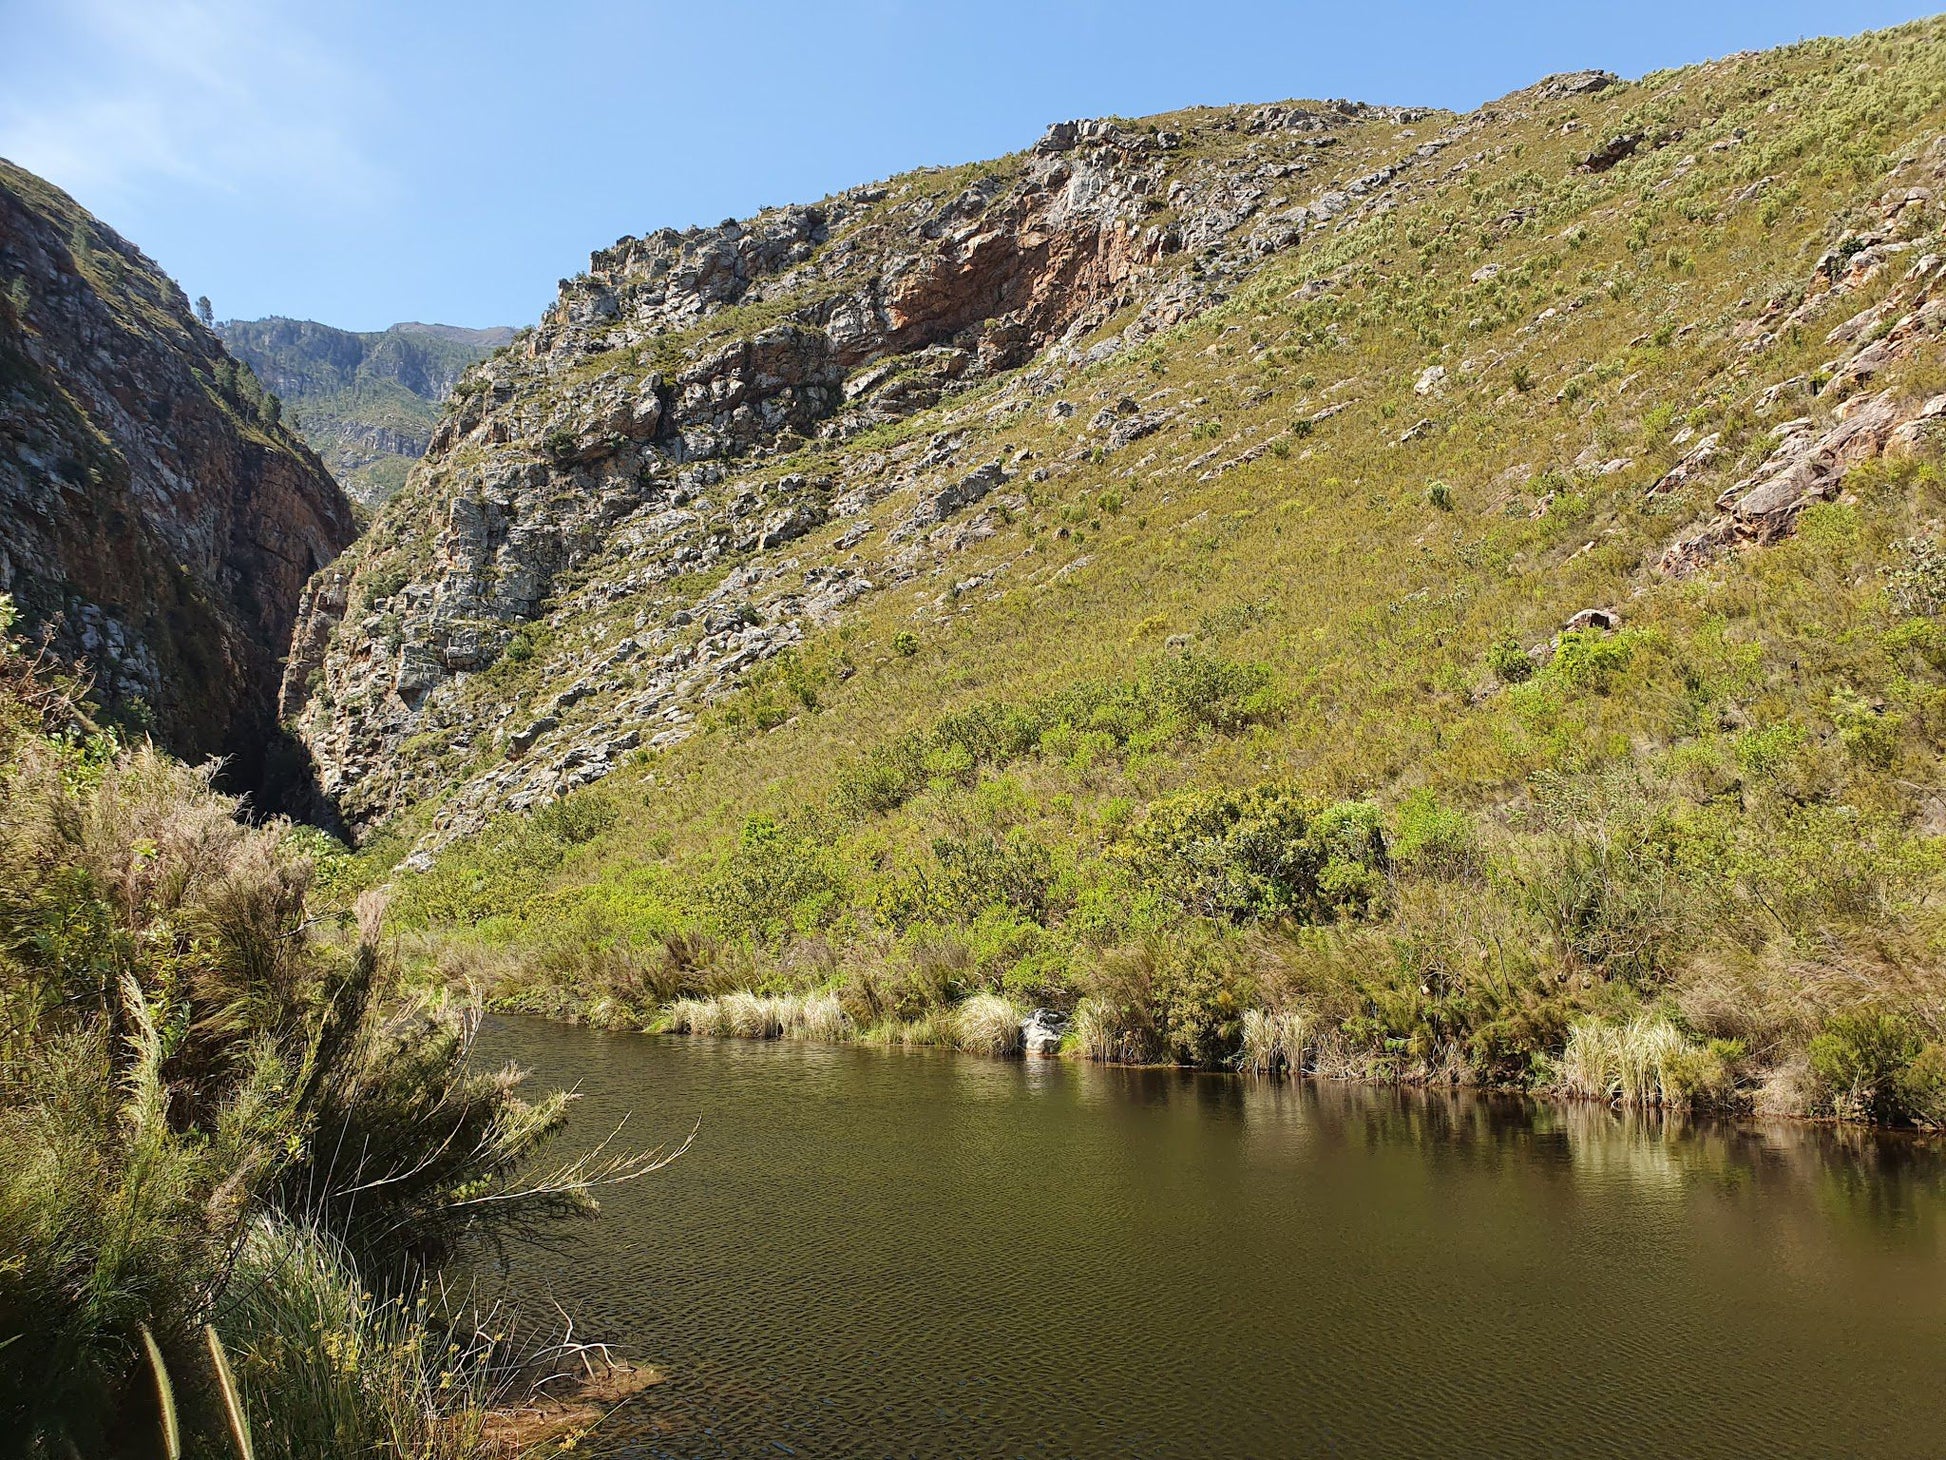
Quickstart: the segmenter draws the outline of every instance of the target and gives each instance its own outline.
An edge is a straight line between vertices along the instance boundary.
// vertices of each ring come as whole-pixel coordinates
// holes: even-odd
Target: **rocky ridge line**
[[[952,553],[992,533],[983,513],[1021,507],[1008,484],[1060,466],[964,460],[964,429],[875,450],[870,432],[980,385],[983,413],[1074,409],[1058,397],[1070,377],[1218,304],[1266,259],[1394,207],[1407,180],[1478,122],[1401,149],[1391,133],[1425,112],[1287,105],[1214,112],[1180,127],[1096,121],[1055,125],[1032,150],[944,189],[923,175],[716,227],[625,240],[596,254],[527,339],[467,376],[416,477],[355,552],[308,587],[282,701],[348,819],[362,826],[453,785],[422,852],[506,809],[526,806],[603,777],[628,753],[681,739],[699,708],[873,588],[943,568]],[[475,700],[476,678],[528,640],[530,624],[546,641],[542,696]],[[1087,423],[1111,452],[1155,432],[1178,412],[1163,390],[1147,403],[1127,400]],[[816,565],[792,556],[793,543],[830,523],[842,529]],[[1358,127],[1385,132],[1379,148],[1339,145]]]

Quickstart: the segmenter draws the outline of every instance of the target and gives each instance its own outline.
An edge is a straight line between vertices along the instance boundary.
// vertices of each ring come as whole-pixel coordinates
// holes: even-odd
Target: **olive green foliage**
[[[1101,1058],[1236,1062],[1318,1074],[1572,1089],[1595,1098],[1927,1121],[1929,1053],[1944,1037],[1946,632],[1938,531],[1946,496],[1936,433],[1883,460],[1845,463],[1843,482],[1778,538],[1681,575],[1658,570],[1665,551],[1765,462],[1792,417],[1833,420],[1830,332],[1883,302],[1912,265],[1903,253],[1849,292],[1811,299],[1819,257],[1883,229],[1913,244],[1946,226],[1940,190],[1888,223],[1885,202],[1931,174],[1946,120],[1946,23],[1934,20],[1850,40],[1817,40],[1557,99],[1526,92],[1496,105],[1376,210],[1265,258],[1211,311],[1089,365],[1045,365],[1074,416],[1058,419],[1011,379],[980,383],[866,439],[820,442],[786,467],[842,479],[858,454],[961,431],[967,459],[1037,462],[951,562],[949,576],[888,582],[803,639],[802,664],[844,664],[803,697],[752,682],[688,739],[604,780],[614,825],[578,843],[539,814],[503,818],[400,883],[399,918],[425,937],[425,959],[522,1006],[648,1027],[674,998],[838,997],[854,1037],[947,1037],[955,1009],[982,992],[1073,1013],[1072,1049]],[[1409,158],[1449,122],[1429,117],[1405,140],[1391,120],[1341,127],[1290,200]],[[1869,382],[1909,414],[1946,389],[1946,362],[1932,337]],[[550,632],[609,643],[635,630],[636,603],[587,594],[550,619]],[[1165,423],[1123,449],[1076,433],[1126,395]],[[1165,168],[1254,139],[1197,111]],[[791,545],[803,563],[880,550],[835,521]],[[1596,136],[1660,138],[1601,174],[1578,169]],[[1859,1008],[1896,1020],[1897,1038],[1842,1023]],[[1621,626],[1565,627],[1604,605]],[[1704,464],[1667,475],[1713,436]]]
[[[471,1013],[447,995],[405,995],[380,948],[377,902],[363,899],[357,935],[343,946],[313,937],[306,912],[312,864],[279,826],[247,826],[201,772],[95,731],[84,707],[0,634],[0,1353],[0,1426],[9,1454],[57,1456],[156,1453],[166,1426],[156,1396],[168,1395],[192,1453],[222,1452],[230,1427],[212,1354],[234,1355],[260,1454],[482,1454],[465,1436],[479,1398],[425,1316],[385,1330],[385,1383],[347,1378],[346,1352],[374,1341],[376,1319],[284,1308],[293,1276],[278,1253],[307,1252],[309,1292],[330,1285],[338,1305],[371,1305],[373,1289],[405,1292],[464,1240],[504,1236],[588,1206],[588,1185],[603,1172],[582,1162],[533,1180],[515,1173],[562,1119],[565,1097],[523,1102],[517,1072],[479,1073],[470,1066]],[[342,1381],[354,1387],[324,1430],[299,1417],[313,1389]],[[457,1391],[435,1394],[441,1369],[462,1374]]]
[[[1366,915],[1383,895],[1387,856],[1377,808],[1361,802],[1319,807],[1290,787],[1274,786],[1241,791],[1221,790],[1179,793],[1156,802],[1117,848],[1142,889],[1176,913],[1236,922],[1285,918],[1308,924]]]
[[[1880,1008],[1841,1011],[1810,1042],[1808,1051],[1812,1068],[1835,1115],[1887,1123],[1917,1121],[1933,1125],[1946,1124],[1946,1045],[1928,1039],[1925,1030],[1908,1015]]]
[[[990,701],[947,716],[874,751],[840,773],[835,804],[846,813],[859,817],[893,810],[935,782],[973,784],[983,767],[997,766],[1039,751],[1071,760],[1152,752],[1196,734],[1230,732],[1275,718],[1278,708],[1269,670],[1261,665],[1240,665],[1197,653],[1158,658],[1139,679],[1083,683],[1019,704]]]

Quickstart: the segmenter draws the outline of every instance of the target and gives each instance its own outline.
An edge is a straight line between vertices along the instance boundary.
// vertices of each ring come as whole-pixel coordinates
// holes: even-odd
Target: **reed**
[[[1268,1076],[1284,1073],[1294,1076],[1304,1074],[1313,1029],[1310,1019],[1300,1011],[1252,1009],[1246,1011],[1241,1022],[1241,1046],[1239,1066],[1244,1072]]]
[[[825,992],[765,996],[746,989],[714,997],[678,999],[667,1005],[662,1023],[667,1032],[691,1035],[761,1039],[787,1038],[818,1042],[841,1042],[853,1036],[853,1026],[835,993]]]
[[[1560,1084],[1565,1094],[1633,1107],[1685,1103],[1688,1097],[1687,1083],[1678,1071],[1693,1047],[1667,1018],[1644,1014],[1622,1025],[1590,1016],[1573,1023],[1560,1063]]]
[[[756,994],[748,990],[738,990],[725,995],[720,1000],[723,1020],[728,1033],[738,1038],[765,1039],[780,1037],[783,1032],[784,1022],[781,1000]]]
[[[1077,1006],[1070,1031],[1076,1049],[1088,1060],[1105,1063],[1144,1064],[1153,1062],[1158,1054],[1152,1030],[1119,1016],[1114,1008],[1102,1000],[1087,998]]]
[[[845,1041],[851,1033],[851,1025],[835,993],[807,994],[798,1000],[792,1023],[787,1031],[789,1036],[815,1042],[834,1043]]]
[[[1022,1047],[1021,1025],[1026,1011],[1002,995],[982,992],[974,994],[961,1003],[952,1013],[955,1047],[963,1051],[995,1057],[1011,1057],[1019,1054]]]

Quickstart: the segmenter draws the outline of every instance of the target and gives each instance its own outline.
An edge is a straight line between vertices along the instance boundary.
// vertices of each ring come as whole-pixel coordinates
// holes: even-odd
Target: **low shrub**
[[[1180,913],[1235,922],[1287,918],[1306,924],[1368,915],[1382,899],[1388,858],[1377,809],[1356,801],[1323,807],[1289,787],[1272,785],[1239,791],[1227,789],[1184,792],[1156,801],[1115,850],[1140,888]]]
[[[1832,1017],[1808,1045],[1809,1062],[1824,1107],[1840,1118],[1886,1124],[1946,1124],[1946,1049],[1928,1040],[1923,1030],[1908,1016],[1884,1008],[1844,1011]]]

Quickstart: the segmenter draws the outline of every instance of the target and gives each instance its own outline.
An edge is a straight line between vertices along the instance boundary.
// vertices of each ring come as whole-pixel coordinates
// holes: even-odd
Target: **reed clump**
[[[651,1169],[655,1159],[590,1157],[534,1173],[529,1163],[563,1122],[568,1096],[524,1099],[518,1070],[478,1071],[471,1057],[477,1013],[465,1000],[405,991],[381,939],[384,899],[367,894],[342,944],[318,937],[307,907],[314,864],[281,825],[246,825],[204,772],[94,730],[78,710],[51,727],[52,701],[0,635],[0,1431],[11,1454],[40,1455],[163,1454],[483,1456],[481,1354],[446,1347],[458,1315],[411,1307],[462,1241],[518,1236],[554,1219],[591,1212],[595,1187]],[[396,1294],[397,1312],[373,1306],[372,1291]]]
[[[1625,1107],[1687,1109],[1729,1105],[1738,1100],[1734,1065],[1742,1049],[1730,1041],[1696,1042],[1661,1015],[1644,1014],[1623,1022],[1588,1015],[1572,1024],[1559,1064],[1558,1085],[1563,1093],[1575,1098],[1598,1100]]]
[[[958,1049],[991,1057],[1012,1057],[1020,1054],[1022,1047],[1021,1025],[1026,1011],[1003,995],[983,992],[971,995],[952,1010],[953,1033],[952,1044]]]
[[[1268,1076],[1282,1074],[1296,1076],[1305,1073],[1313,1032],[1312,1020],[1301,1011],[1256,1009],[1245,1011],[1241,1021],[1239,1068],[1248,1073]]]
[[[752,1039],[797,1039],[816,1042],[841,1042],[850,1036],[853,1028],[836,994],[827,991],[802,994],[766,995],[744,989],[717,996],[678,999],[666,1006],[662,1025],[669,1033]]]

